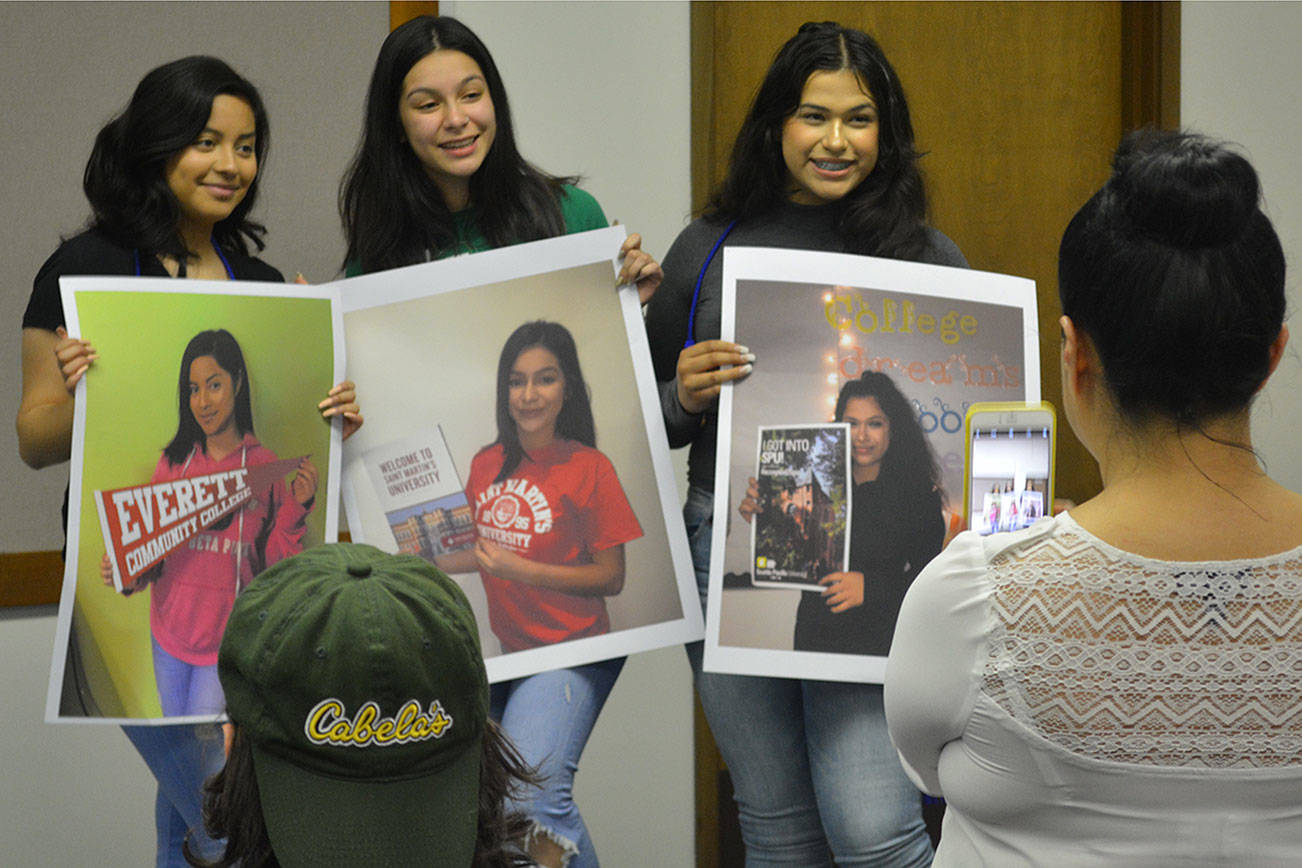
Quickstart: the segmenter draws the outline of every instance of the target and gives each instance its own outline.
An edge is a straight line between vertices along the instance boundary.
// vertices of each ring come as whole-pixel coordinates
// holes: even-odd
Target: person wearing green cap
[[[371,546],[345,543],[320,546],[278,563],[261,575],[238,597],[221,644],[218,667],[233,728],[226,767],[208,783],[204,810],[210,834],[228,840],[223,858],[210,862],[190,856],[195,866],[507,866],[530,865],[521,845],[529,822],[505,809],[506,799],[535,779],[488,713],[488,686],[474,615],[462,590],[434,566],[415,556],[386,554]]]

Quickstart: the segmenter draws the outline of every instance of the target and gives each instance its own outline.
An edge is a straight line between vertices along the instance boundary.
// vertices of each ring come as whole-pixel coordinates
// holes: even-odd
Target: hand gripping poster
[[[225,705],[216,673],[217,649],[234,597],[265,568],[308,547],[336,539],[340,428],[322,419],[316,405],[343,375],[342,325],[334,287],[219,281],[79,277],[60,280],[69,331],[92,341],[99,356],[77,387],[70,475],[67,554],[46,712],[47,720],[152,723],[208,722],[222,717]]]
[[[973,401],[1039,401],[1038,333],[1034,282],[1024,279],[962,269],[850,255],[781,249],[732,247],[724,249],[722,337],[746,346],[756,357],[751,375],[724,388],[719,398],[719,432],[704,666],[709,671],[840,681],[881,682],[898,609],[907,587],[962,521],[964,412]],[[840,450],[818,443],[839,429],[848,440]]]
[[[703,627],[639,305],[633,288],[615,290],[615,258],[626,233],[617,226],[339,281],[351,377],[365,399],[366,424],[346,445],[344,460],[344,497],[352,539],[429,559],[460,583],[475,610],[490,681],[498,681],[700,639]]]

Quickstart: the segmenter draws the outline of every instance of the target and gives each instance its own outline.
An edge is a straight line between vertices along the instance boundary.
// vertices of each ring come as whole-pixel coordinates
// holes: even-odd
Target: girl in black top
[[[648,305],[646,322],[670,446],[690,445],[688,498],[684,513],[703,602],[707,583],[712,529],[717,397],[724,382],[743,380],[757,361],[744,345],[720,340],[722,248],[727,244],[857,253],[955,266],[967,265],[954,243],[925,223],[926,205],[907,102],[897,76],[875,40],[859,31],[828,23],[807,23],[778,51],[735,142],[726,179],[701,218],[684,229],[664,259],[665,281]],[[748,859],[768,865],[826,866],[830,850],[839,865],[926,865],[932,857],[916,790],[906,778],[887,736],[879,685],[702,673],[700,643],[687,648],[703,707],[732,777]],[[811,594],[810,606],[827,604]]]
[[[93,211],[87,230],[61,244],[39,271],[22,325],[22,396],[16,424],[21,457],[34,469],[59,463],[70,458],[75,387],[98,357],[90,341],[67,335],[57,279],[62,275],[142,275],[179,278],[284,281],[279,271],[249,255],[250,246],[261,251],[264,228],[249,217],[257,196],[259,171],[269,143],[266,113],[257,90],[221,60],[193,55],[158,67],[142,78],[125,110],[99,132],[84,174],[84,189]],[[217,845],[202,833],[199,790],[205,777],[222,766],[221,737],[214,727],[179,726],[123,727],[159,782],[155,811],[159,866],[183,866],[182,851],[188,830],[191,849],[212,855]],[[324,417],[343,416],[345,437],[362,423],[352,382],[336,385],[319,406]],[[70,671],[78,671],[75,641],[70,644]]]

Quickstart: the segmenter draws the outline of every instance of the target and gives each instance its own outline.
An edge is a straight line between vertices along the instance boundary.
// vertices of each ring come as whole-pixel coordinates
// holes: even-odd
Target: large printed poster
[[[334,288],[224,281],[175,281],[156,278],[62,278],[61,285],[69,331],[92,340],[100,357],[77,387],[70,476],[67,554],[46,712],[47,719],[153,723],[213,720],[225,712],[215,673],[216,650],[237,591],[266,567],[305,548],[336,539],[340,427],[323,422],[316,405],[343,375],[342,331]]]
[[[924,536],[938,542],[962,514],[965,409],[974,401],[1039,401],[1038,335],[1034,282],[1003,275],[851,255],[732,246],[724,250],[722,336],[747,346],[756,357],[753,373],[721,394],[705,658],[706,670],[827,680],[881,682],[897,607],[909,580],[923,565],[914,542]],[[764,455],[809,439],[793,436],[762,440],[773,430],[836,423],[849,425],[852,473],[849,507],[849,569],[822,555],[822,582],[779,588],[764,575],[775,555],[753,549],[754,526],[774,522],[764,479]],[[817,475],[803,474],[806,490],[791,493],[781,509],[814,529],[837,528],[834,492],[821,491]],[[930,482],[924,442],[935,458],[939,485]],[[828,539],[805,540],[800,543],[812,552],[830,548]],[[868,371],[871,383],[856,383]]]
[[[344,470],[345,505],[353,539],[432,559],[464,588],[475,610],[490,680],[497,681],[699,639],[703,629],[642,319],[633,289],[616,290],[614,260],[625,233],[618,226],[340,281],[351,376],[364,399],[367,424],[349,441]],[[622,583],[570,592],[533,564],[599,566],[622,557]],[[557,442],[533,451],[508,471],[501,436],[522,444],[554,423]],[[562,421],[590,411],[593,445],[561,433]],[[576,358],[565,362],[554,341],[569,339]]]

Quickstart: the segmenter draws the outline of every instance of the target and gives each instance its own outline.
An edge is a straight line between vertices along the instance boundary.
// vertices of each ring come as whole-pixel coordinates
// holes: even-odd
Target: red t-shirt
[[[592,563],[592,554],[642,537],[642,530],[630,506],[611,462],[599,451],[570,440],[558,439],[548,446],[531,452],[505,481],[494,483],[503,464],[504,450],[497,444],[482,449],[473,459],[465,492],[474,512],[477,534],[529,560],[556,565],[583,565]],[[491,628],[507,653],[577,638],[599,635],[609,632],[609,620],[604,597],[572,594],[502,579],[480,570],[488,601]]]

